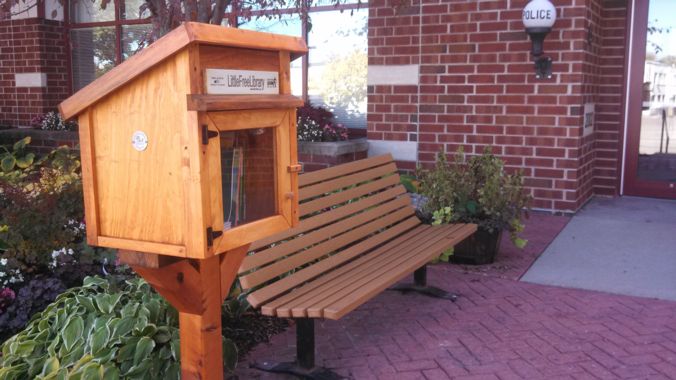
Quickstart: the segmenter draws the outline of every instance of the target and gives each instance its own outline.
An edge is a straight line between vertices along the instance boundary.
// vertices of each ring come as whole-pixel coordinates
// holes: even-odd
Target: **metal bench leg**
[[[388,289],[389,290],[393,290],[400,291],[404,293],[410,292],[412,291],[437,298],[447,299],[455,302],[459,296],[436,287],[427,286],[427,266],[425,265],[414,272],[414,284],[398,284]]]
[[[296,320],[296,337],[297,361],[293,362],[272,362],[252,363],[251,367],[267,372],[291,374],[303,379],[320,380],[337,380],[345,378],[328,369],[315,366],[315,346],[314,319],[310,318],[300,318]]]

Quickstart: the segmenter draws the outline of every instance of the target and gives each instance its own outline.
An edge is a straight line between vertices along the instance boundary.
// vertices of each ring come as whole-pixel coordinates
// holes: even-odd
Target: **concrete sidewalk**
[[[676,201],[629,197],[611,199],[595,199],[577,213],[522,278],[526,282],[567,287],[670,300],[676,300]]]

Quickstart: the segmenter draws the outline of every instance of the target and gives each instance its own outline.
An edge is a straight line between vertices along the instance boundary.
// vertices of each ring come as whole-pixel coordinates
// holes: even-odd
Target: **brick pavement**
[[[428,268],[429,283],[460,293],[461,298],[455,303],[413,294],[403,295],[392,292],[384,292],[339,321],[317,321],[317,362],[353,379],[659,379],[676,379],[676,302],[671,302],[530,284],[518,282],[498,270],[479,273],[469,273],[451,265],[438,265]],[[274,337],[269,344],[261,344],[239,364],[239,378],[286,379],[291,377],[263,373],[246,368],[252,360],[292,360],[295,352],[294,327]],[[536,234],[543,229],[536,227],[529,230]],[[514,264],[508,273],[518,273]]]

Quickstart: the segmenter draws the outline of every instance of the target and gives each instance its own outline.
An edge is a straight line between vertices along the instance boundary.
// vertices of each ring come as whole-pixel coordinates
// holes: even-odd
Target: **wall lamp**
[[[556,20],[556,9],[552,3],[548,0],[531,0],[526,6],[523,11],[522,20],[525,27],[525,31],[529,34],[532,41],[532,54],[535,58],[535,68],[536,78],[551,78],[552,74],[552,58],[543,56],[543,42],[546,36],[550,31]]]

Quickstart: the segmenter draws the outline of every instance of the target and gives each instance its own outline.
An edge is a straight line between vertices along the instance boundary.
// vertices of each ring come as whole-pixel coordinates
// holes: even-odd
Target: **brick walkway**
[[[509,266],[506,277],[499,268],[479,273],[469,273],[449,264],[429,267],[429,283],[460,293],[462,297],[455,303],[421,296],[385,292],[339,321],[317,321],[317,362],[353,379],[661,379],[676,379],[676,302],[671,302],[522,283],[514,281],[512,274],[519,271],[518,265]],[[245,368],[254,360],[292,360],[295,352],[294,327],[274,337],[269,344],[261,344],[239,366],[239,378],[286,379],[291,377],[263,373]],[[530,233],[537,233],[540,228],[530,228]]]

